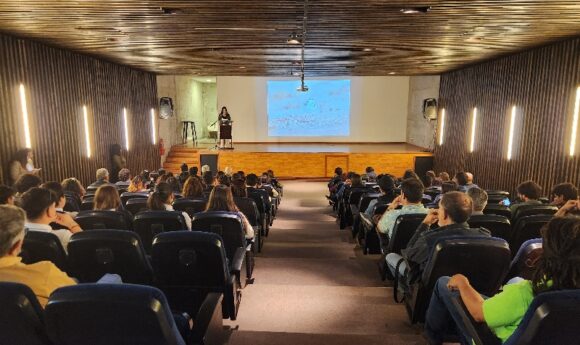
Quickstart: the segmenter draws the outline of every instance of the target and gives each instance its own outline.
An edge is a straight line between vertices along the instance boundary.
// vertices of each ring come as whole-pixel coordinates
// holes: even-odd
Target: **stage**
[[[234,143],[234,150],[217,150],[213,148],[213,143],[199,143],[195,147],[190,141],[187,144],[173,146],[164,164],[164,168],[174,172],[179,172],[180,165],[185,161],[189,166],[196,165],[200,166],[203,160],[217,160],[218,169],[223,171],[227,167],[231,167],[235,171],[242,170],[247,173],[252,172],[258,174],[271,168],[279,178],[312,178],[331,177],[336,166],[340,166],[345,171],[354,171],[362,174],[367,166],[372,166],[378,174],[387,172],[400,177],[406,169],[415,169],[415,157],[429,157],[433,155],[429,152],[424,152],[422,147],[404,143],[366,143],[362,144],[354,143],[350,144],[344,143]]]

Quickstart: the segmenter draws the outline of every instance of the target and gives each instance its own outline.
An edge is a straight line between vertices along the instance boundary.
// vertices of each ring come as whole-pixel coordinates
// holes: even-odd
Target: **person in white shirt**
[[[25,226],[29,231],[36,231],[49,232],[55,234],[59,239],[65,250],[67,249],[68,243],[73,233],[82,231],[81,227],[67,214],[61,214],[57,213],[55,196],[50,190],[42,188],[33,188],[22,195],[21,203],[21,207],[26,211],[27,219]],[[62,226],[63,229],[53,230],[49,223],[56,223]]]
[[[165,182],[161,182],[155,187],[155,191],[150,195],[147,202],[147,206],[149,210],[158,210],[175,211],[172,205],[174,198],[173,188],[169,184]],[[182,212],[188,230],[191,230],[192,224],[191,218],[186,212]]]

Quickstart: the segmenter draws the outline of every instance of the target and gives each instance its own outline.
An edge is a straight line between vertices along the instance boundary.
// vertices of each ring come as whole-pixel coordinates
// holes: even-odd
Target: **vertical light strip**
[[[20,96],[21,108],[24,128],[25,142],[25,147],[27,148],[31,148],[31,140],[29,124],[29,118],[28,114],[26,97],[25,88],[23,84],[20,84],[19,90]]]
[[[91,156],[91,146],[89,130],[88,115],[88,113],[86,105],[83,105],[83,111],[84,127],[86,146],[86,154],[89,159]]]
[[[127,109],[125,108],[123,108],[123,115],[124,127],[125,145],[126,150],[129,150],[129,133],[128,128]]]
[[[476,129],[477,115],[477,109],[475,106],[473,109],[472,122],[471,131],[470,148],[470,152],[473,152],[474,150],[475,136]]]
[[[516,113],[516,107],[515,104],[512,108],[511,113],[510,123],[509,132],[508,148],[507,155],[507,159],[511,161],[512,155],[513,144],[514,136],[515,123]]]
[[[579,120],[580,96],[580,86],[578,86],[576,92],[574,111],[573,115],[572,128],[571,140],[570,147],[570,156],[574,156],[575,155],[575,151],[577,139],[578,125]]]
[[[154,108],[151,108],[151,128],[152,142],[154,146],[156,143],[156,136],[155,117],[155,112]]]
[[[439,135],[439,145],[441,146],[443,143],[444,134],[445,122],[445,109],[443,108],[442,107],[440,121],[441,121]]]

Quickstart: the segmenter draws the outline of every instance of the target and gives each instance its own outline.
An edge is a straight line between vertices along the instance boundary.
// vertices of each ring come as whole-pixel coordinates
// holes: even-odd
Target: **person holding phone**
[[[31,149],[25,148],[17,151],[10,165],[10,176],[12,183],[15,183],[22,175],[27,174],[39,175],[41,168],[34,168],[33,157],[33,153]]]

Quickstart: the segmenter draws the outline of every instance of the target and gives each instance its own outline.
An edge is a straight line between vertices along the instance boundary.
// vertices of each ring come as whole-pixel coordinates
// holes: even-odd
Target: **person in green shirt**
[[[570,289],[580,289],[580,217],[574,216],[554,217],[542,230],[543,248],[543,253],[539,260],[532,280],[523,280],[517,283],[505,285],[502,291],[490,298],[480,295],[470,284],[469,280],[459,273],[451,277],[441,277],[436,283],[426,315],[425,330],[424,334],[431,344],[441,344],[455,327],[463,345],[472,343],[461,317],[453,304],[452,299],[459,295],[471,315],[476,322],[484,322],[504,344],[513,333],[522,320],[528,308],[535,296],[547,291]]]

